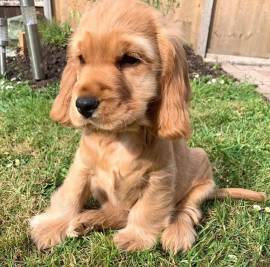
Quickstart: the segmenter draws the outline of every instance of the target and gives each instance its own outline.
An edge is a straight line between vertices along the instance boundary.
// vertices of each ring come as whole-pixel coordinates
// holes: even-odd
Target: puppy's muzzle
[[[81,115],[82,115],[86,118],[90,118],[96,110],[98,107],[100,103],[98,99],[93,97],[78,97],[76,101],[76,105],[77,109]]]

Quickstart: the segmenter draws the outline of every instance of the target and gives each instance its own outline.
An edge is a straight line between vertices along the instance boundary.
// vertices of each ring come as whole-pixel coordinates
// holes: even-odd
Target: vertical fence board
[[[194,48],[197,49],[199,40],[198,41],[199,37],[198,34],[200,30],[201,22],[201,15],[203,7],[203,4],[204,0],[182,0],[179,8],[176,9],[175,14],[175,18],[180,22],[183,40]]]
[[[76,25],[80,15],[86,8],[89,5],[90,1],[86,0],[53,0],[53,5],[54,15],[57,21],[62,22],[60,23],[67,22],[67,21],[73,25]]]
[[[205,0],[204,2],[204,6],[201,18],[201,24],[199,36],[198,48],[197,50],[199,55],[203,56],[204,57],[207,51],[207,46],[209,37],[209,33],[211,22],[213,10],[214,0]]]

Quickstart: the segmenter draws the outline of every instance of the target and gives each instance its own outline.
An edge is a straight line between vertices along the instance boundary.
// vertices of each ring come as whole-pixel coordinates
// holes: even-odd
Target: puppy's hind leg
[[[171,251],[176,254],[179,250],[185,251],[189,250],[192,246],[195,241],[196,237],[196,233],[194,226],[198,224],[201,218],[200,204],[212,194],[215,188],[215,184],[212,177],[212,172],[211,165],[206,154],[203,150],[199,149],[193,149],[192,151],[193,155],[191,163],[194,170],[194,178],[192,181],[191,188],[182,200],[180,195],[180,201],[177,203],[176,208],[175,216],[172,217],[171,222],[163,232],[161,238],[162,245],[165,250]]]
[[[194,187],[182,201],[178,204],[177,208],[176,213],[171,222],[165,229],[162,234],[161,238],[161,242],[164,249],[172,252],[175,254],[180,250],[185,252],[191,248],[196,239],[196,232],[194,226],[198,224],[201,218],[201,211],[199,207],[203,200],[205,200],[208,196],[214,189],[214,183],[210,180],[204,184],[198,185]]]
[[[173,252],[175,255],[179,250],[184,252],[190,249],[195,241],[197,235],[194,226],[198,224],[201,218],[200,204],[213,192],[215,185],[211,178],[202,184],[195,185],[184,199],[177,205],[176,209],[176,213],[171,222],[165,229],[162,234],[161,238],[161,242],[164,249]]]

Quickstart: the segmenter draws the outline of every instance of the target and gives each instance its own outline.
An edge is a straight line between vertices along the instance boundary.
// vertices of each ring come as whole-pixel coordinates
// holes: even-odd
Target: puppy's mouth
[[[132,123],[133,122],[123,119],[117,119],[117,120],[109,118],[110,117],[103,118],[105,117],[100,117],[96,114],[98,113],[94,113],[91,118],[85,119],[84,120],[84,124],[82,127],[82,128],[86,127],[87,128],[100,130],[109,131],[116,131],[125,129],[129,128]]]
[[[86,127],[89,128],[93,128],[103,130],[117,130],[126,128],[135,121],[136,121],[135,116],[132,115],[132,111],[129,106],[117,101],[109,103],[102,102],[98,104],[93,102],[92,105],[85,103],[76,103],[79,101],[76,101],[75,105],[72,112],[73,114],[73,119],[72,121],[75,127],[82,128]]]

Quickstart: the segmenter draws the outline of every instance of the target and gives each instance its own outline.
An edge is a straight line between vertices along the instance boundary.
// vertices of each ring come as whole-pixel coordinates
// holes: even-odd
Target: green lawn
[[[64,243],[46,252],[39,252],[29,239],[28,219],[33,215],[43,210],[48,204],[51,194],[64,178],[79,140],[79,131],[62,127],[50,121],[48,114],[53,98],[56,93],[56,86],[43,91],[33,92],[26,84],[7,83],[0,79],[0,266],[159,266],[270,266],[270,213],[256,211],[251,202],[230,200],[210,202],[203,205],[204,214],[203,221],[197,229],[199,234],[197,243],[190,252],[174,256],[163,252],[160,245],[149,251],[137,253],[120,253],[112,243],[113,230],[103,233],[94,232],[80,239],[69,239]],[[216,183],[222,186],[241,186],[270,193],[270,106],[263,98],[256,94],[253,86],[235,83],[227,79],[222,85],[219,78],[214,84],[208,84],[204,78],[193,81],[193,98],[191,108],[193,123],[193,136],[190,142],[190,146],[201,146],[208,152],[213,163]],[[259,204],[263,207],[270,206],[270,202]]]

